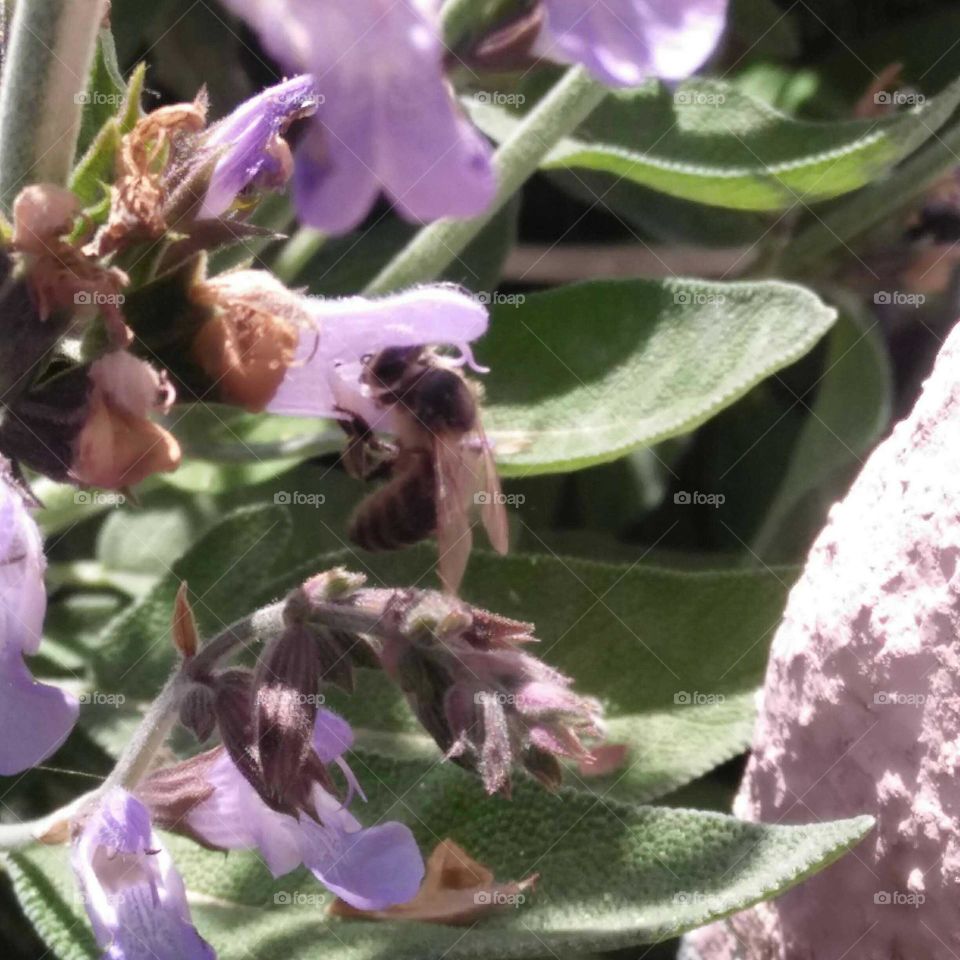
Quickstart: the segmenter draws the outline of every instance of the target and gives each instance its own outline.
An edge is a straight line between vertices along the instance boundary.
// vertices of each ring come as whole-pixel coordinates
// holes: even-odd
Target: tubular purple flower
[[[544,25],[533,47],[533,53],[558,62],[582,64],[601,81],[613,86],[634,86],[651,77],[673,80],[683,79],[699,68],[713,51],[724,28],[727,0],[549,0],[542,0],[545,13]]]
[[[267,51],[292,73],[310,73],[315,78],[320,100],[316,113],[295,152],[294,195],[301,221],[331,234],[349,231],[363,219],[382,188],[405,218],[419,222],[445,217],[471,217],[484,211],[496,191],[488,144],[460,113],[445,74],[436,0],[225,0],[224,5],[247,21],[259,35]]]
[[[45,563],[40,532],[18,492],[6,475],[0,474],[0,633],[0,728],[4,733],[0,746],[0,775],[11,775],[32,767],[53,753],[65,740],[77,718],[78,704],[75,698],[55,687],[35,682],[22,658],[37,652],[41,639],[46,603],[44,580]]]
[[[360,909],[382,909],[414,898],[424,874],[424,864],[411,831],[404,825],[393,821],[365,829],[345,807],[354,792],[361,792],[355,776],[341,755],[353,744],[353,734],[347,722],[330,710],[318,709],[312,746],[320,762],[340,765],[350,787],[346,802],[342,802],[315,782],[309,794],[317,819],[302,811],[297,818],[269,808],[221,747],[211,753],[211,761],[203,778],[212,791],[186,815],[183,826],[192,836],[217,849],[258,849],[274,876],[285,874],[303,862],[318,880],[350,904]]]
[[[362,358],[388,347],[430,345],[449,345],[458,350],[463,361],[477,369],[470,344],[486,332],[488,321],[486,309],[476,300],[455,287],[438,285],[415,288],[396,295],[376,300],[354,297],[338,300],[311,299],[309,308],[317,331],[301,331],[296,357],[267,408],[271,412],[296,416],[339,417],[344,408],[362,416],[372,428],[388,430],[391,411],[375,404],[360,383]]]
[[[200,213],[201,218],[217,217],[227,211],[237,196],[249,188],[278,189],[286,184],[293,172],[293,160],[284,135],[292,121],[314,114],[319,102],[319,94],[316,83],[310,75],[303,75],[271,87],[242,104],[231,114],[210,128],[205,137],[204,146],[218,156]]]
[[[148,812],[141,802],[120,788],[115,788],[103,798],[76,836],[72,857],[72,865],[98,942],[109,960],[213,960],[216,953],[192,925],[183,881],[153,831]]]

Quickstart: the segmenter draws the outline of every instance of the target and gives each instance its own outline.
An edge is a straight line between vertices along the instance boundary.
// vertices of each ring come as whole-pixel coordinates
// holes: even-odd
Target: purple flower
[[[171,860],[153,832],[148,812],[142,803],[122,789],[116,788],[104,797],[83,827],[75,843],[72,863],[97,940],[109,960],[213,960],[216,954],[192,925],[184,885]]]
[[[291,122],[314,113],[319,101],[318,89],[312,77],[304,75],[274,86],[247,101],[227,117],[209,129],[205,138],[205,146],[219,156],[211,178],[200,214],[202,218],[218,217],[226,212],[238,195],[248,188],[275,189],[283,187],[292,175],[293,161],[284,135]]]
[[[78,706],[76,699],[55,687],[34,682],[22,656],[36,653],[40,644],[46,601],[43,576],[45,567],[41,536],[20,495],[7,476],[0,474],[0,730],[4,731],[0,745],[0,775],[11,775],[32,767],[53,753],[65,740],[77,718]]]
[[[316,417],[339,417],[345,408],[364,418],[373,429],[390,431],[391,410],[375,403],[360,382],[362,358],[388,347],[430,345],[450,345],[458,350],[463,361],[476,368],[470,344],[486,332],[488,321],[487,311],[478,301],[452,286],[424,286],[378,300],[355,297],[337,300],[310,299],[309,306],[316,329],[301,331],[296,355],[267,409],[274,413]]]
[[[291,74],[310,73],[315,78],[320,98],[316,113],[295,152],[294,198],[302,222],[330,233],[348,232],[364,218],[382,188],[405,218],[420,222],[447,216],[468,218],[484,211],[496,191],[488,144],[459,112],[444,71],[444,54],[434,0],[223,0],[226,6],[249,22],[267,49]],[[258,99],[267,113],[272,109],[262,97]]]
[[[683,79],[699,68],[715,48],[724,26],[727,0],[572,0],[543,0],[545,15],[544,25],[533,49],[539,55],[558,62],[582,64],[601,81],[614,86],[634,86],[651,77],[673,80]]]
[[[344,803],[314,782],[309,796],[317,818],[301,811],[298,818],[276,811],[267,806],[221,747],[214,751],[203,778],[212,791],[186,815],[184,828],[207,845],[221,849],[258,849],[274,876],[279,876],[304,863],[324,885],[353,906],[362,909],[381,909],[408,901],[416,895],[424,872],[423,862],[412,833],[405,825],[393,821],[365,829],[347,809],[350,798],[360,787],[342,755],[352,745],[353,733],[344,719],[324,708],[317,713],[312,746],[321,762],[339,764],[351,788]]]

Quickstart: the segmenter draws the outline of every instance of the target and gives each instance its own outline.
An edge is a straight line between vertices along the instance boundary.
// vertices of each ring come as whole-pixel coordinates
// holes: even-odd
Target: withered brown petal
[[[432,922],[453,925],[466,925],[495,910],[510,906],[519,906],[524,902],[526,892],[532,890],[540,875],[535,874],[516,882],[497,883],[490,869],[474,859],[449,837],[438,844],[427,861],[425,877],[417,896],[411,901],[382,910],[366,911],[351,906],[341,899],[336,899],[329,909],[331,915],[347,919]]]

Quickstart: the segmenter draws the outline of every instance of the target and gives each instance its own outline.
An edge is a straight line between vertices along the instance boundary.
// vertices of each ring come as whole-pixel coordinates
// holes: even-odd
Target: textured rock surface
[[[960,950],[960,710],[960,335],[958,326],[944,346],[914,411],[872,455],[845,500],[834,507],[810,554],[802,577],[792,592],[772,650],[749,766],[734,809],[743,818],[772,823],[805,823],[869,812],[877,818],[877,829],[841,861],[780,898],[690,935],[682,955],[710,960],[909,960],[956,960]]]

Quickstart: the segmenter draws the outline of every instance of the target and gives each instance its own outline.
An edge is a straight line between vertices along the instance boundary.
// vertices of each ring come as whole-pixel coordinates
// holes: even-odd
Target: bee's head
[[[388,389],[397,387],[404,379],[412,368],[420,362],[424,349],[423,345],[410,347],[394,347],[386,348],[378,353],[365,359],[367,374],[370,383]]]

